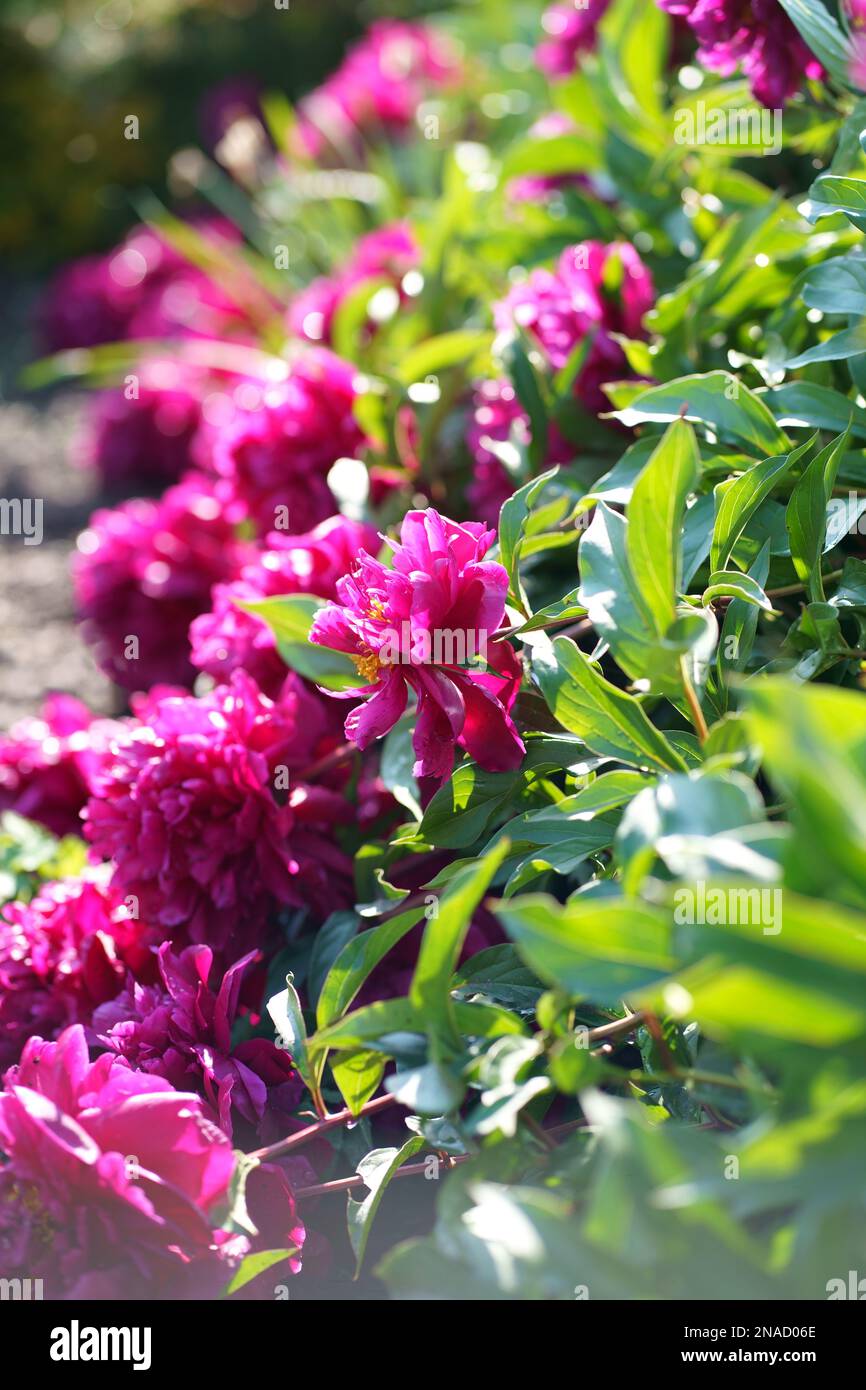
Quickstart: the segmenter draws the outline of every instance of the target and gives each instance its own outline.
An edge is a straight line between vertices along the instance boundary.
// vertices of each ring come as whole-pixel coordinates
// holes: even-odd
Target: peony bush
[[[866,154],[862,6],[806,0],[735,4],[594,0],[583,6],[458,7],[426,20],[378,18],[296,111],[272,93],[221,109],[213,148],[185,165],[188,197],[131,229],[120,248],[65,267],[46,292],[33,384],[78,377],[97,389],[74,457],[117,494],[81,534],[70,570],[82,637],[119,692],[111,720],[60,693],[0,739],[0,1274],[44,1280],[47,1297],[69,1299],[335,1297],[352,1276],[364,1296],[435,1299],[822,1299],[863,1260],[866,1117],[866,521]]]

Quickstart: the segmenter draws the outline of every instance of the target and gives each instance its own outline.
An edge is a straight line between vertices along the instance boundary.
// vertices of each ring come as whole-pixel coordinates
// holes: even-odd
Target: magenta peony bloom
[[[329,604],[314,620],[310,641],[348,653],[369,685],[350,694],[370,696],[347,715],[346,735],[363,748],[389,731],[404,713],[410,686],[419,700],[413,743],[416,755],[415,775],[442,779],[450,775],[457,743],[490,772],[518,767],[525,750],[509,714],[519,687],[522,672],[517,656],[507,642],[491,640],[503,620],[508,578],[502,565],[482,560],[496,536],[478,523],[458,524],[431,510],[408,512],[402,523],[400,544],[395,543],[392,570],[363,551],[352,571],[338,583],[338,602]],[[476,655],[485,657],[489,668],[483,672],[467,665]]]
[[[466,494],[474,512],[490,527],[496,529],[502,504],[511,496],[517,484],[497,451],[497,446],[509,443],[525,446],[531,442],[531,431],[529,419],[519,401],[513,385],[508,380],[486,380],[476,388],[473,403],[473,410],[467,433],[467,443],[474,460],[473,477]],[[574,457],[576,450],[560,433],[552,423],[548,432],[546,465],[566,464]]]
[[[158,951],[161,984],[141,985],[131,976],[123,993],[97,1009],[92,1023],[102,1043],[139,1070],[166,1078],[178,1089],[191,1089],[204,1095],[218,1115],[221,1127],[231,1139],[233,1116],[259,1129],[268,1110],[286,1117],[296,1109],[304,1088],[288,1054],[266,1038],[254,1038],[232,1046],[232,1029],[238,1013],[242,977],[247,966],[259,957],[252,951],[226,971],[215,994],[208,985],[214,953],[206,946],[190,946],[175,956],[168,941]]]
[[[24,1043],[32,1036],[53,1037],[71,1022],[90,1023],[94,1009],[121,991],[128,971],[143,979],[153,978],[153,950],[159,936],[136,919],[115,889],[105,887],[97,877],[45,883],[31,903],[9,902],[0,912],[0,1070],[17,1061]]]
[[[84,432],[77,444],[78,463],[96,469],[107,486],[114,487],[137,483],[163,486],[174,482],[193,465],[191,446],[201,421],[201,390],[194,388],[191,376],[176,363],[165,361],[142,364],[138,372],[135,394],[130,395],[131,386],[121,386],[99,392],[92,400]]]
[[[413,124],[419,105],[432,91],[457,81],[462,69],[447,39],[425,25],[384,18],[372,24],[365,35],[349,51],[342,64],[330,78],[301,102],[298,136],[302,151],[314,159],[331,150],[341,155],[358,147],[362,136],[373,136],[382,130],[392,135],[403,135]]]
[[[400,288],[405,275],[420,263],[420,250],[408,223],[393,223],[359,238],[346,265],[336,275],[318,278],[297,295],[290,308],[288,320],[291,332],[312,341],[330,342],[334,316],[348,295],[365,281],[388,279],[399,293],[402,303],[406,297]]]
[[[122,726],[116,721],[95,716],[82,702],[69,695],[56,694],[46,697],[39,717],[27,717],[16,723],[8,733],[0,735],[0,811],[10,810],[44,825],[58,836],[81,832],[80,814],[91,790],[93,775],[112,738]]]
[[[238,607],[241,601],[258,601],[275,595],[305,593],[327,599],[336,597],[337,580],[350,569],[358,550],[378,550],[378,535],[373,527],[337,515],[325,521],[308,533],[291,537],[275,531],[267,538],[267,548],[242,570],[239,579],[213,588],[211,611],[195,619],[190,628],[193,663],[218,680],[225,681],[235,669],[245,669],[268,696],[275,696],[286,678],[286,666],[279,655],[272,629],[264,620]]]
[[[573,349],[591,333],[596,333],[589,354],[574,384],[574,394],[586,408],[596,413],[610,407],[601,385],[627,371],[625,356],[611,334],[618,333],[633,338],[645,336],[641,321],[654,302],[653,278],[636,251],[627,243],[602,244],[590,241],[565,249],[554,270],[536,269],[525,280],[514,286],[505,299],[494,305],[495,324],[501,332],[512,333],[517,325],[525,330],[536,340],[554,371],[566,366]]]
[[[101,668],[125,689],[143,689],[160,682],[189,686],[195,674],[189,659],[188,631],[192,619],[209,607],[212,585],[235,576],[252,551],[235,539],[233,529],[223,513],[211,479],[191,473],[157,500],[134,499],[112,510],[100,510],[93,514],[89,528],[80,535],[73,568],[78,614]]]
[[[0,1262],[5,1276],[42,1278],[48,1299],[215,1297],[231,1276],[231,1268],[219,1254],[208,1213],[225,1199],[234,1168],[234,1156],[228,1139],[206,1116],[198,1097],[174,1091],[166,1080],[135,1071],[109,1052],[90,1063],[84,1029],[74,1024],[54,1043],[31,1037],[18,1066],[8,1071],[0,1098],[0,1146],[8,1160],[0,1170]]]
[[[334,512],[335,503],[327,482],[327,474],[337,458],[353,456],[366,440],[352,412],[356,395],[353,368],[323,348],[307,348],[294,362],[288,380],[273,386],[246,384],[236,395],[228,417],[202,431],[202,454],[218,477],[216,492],[226,517],[232,523],[251,521],[261,537],[274,530],[300,532],[316,525]]]
[[[237,671],[230,682],[201,698],[171,696],[151,701],[147,721],[114,745],[113,758],[85,812],[86,834],[99,856],[114,859],[114,885],[120,893],[136,895],[143,916],[180,944],[207,943],[228,963],[262,942],[271,913],[277,906],[308,907],[323,915],[349,902],[351,866],[334,842],[334,825],[351,817],[349,806],[336,792],[303,781],[303,771],[316,756],[312,742],[319,701],[291,676],[276,703],[265,697],[247,674]]]
[[[780,108],[799,91],[804,77],[818,81],[823,75],[823,69],[777,0],[658,0],[663,10],[686,21],[697,39],[699,60],[709,69],[728,77],[741,67],[757,100],[767,107]]]
[[[242,313],[210,276],[183,257],[150,227],[135,227],[118,247],[104,256],[83,258],[62,269],[49,287],[41,308],[41,334],[50,352],[127,339],[188,335],[214,337],[226,337],[243,323]],[[199,233],[219,247],[236,243],[240,235],[225,219],[200,219],[195,225]]]
[[[579,54],[595,49],[597,28],[611,0],[572,0],[572,3],[558,3],[547,9],[542,17],[542,25],[547,38],[535,48],[535,57],[540,67],[549,77],[556,78],[570,75],[578,64]]]

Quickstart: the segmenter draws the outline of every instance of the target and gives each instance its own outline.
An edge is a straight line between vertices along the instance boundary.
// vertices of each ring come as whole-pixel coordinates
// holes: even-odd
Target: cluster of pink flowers
[[[543,71],[553,78],[561,78],[573,72],[582,54],[595,48],[598,26],[611,0],[572,0],[572,4],[567,2],[555,4],[545,11],[541,22],[546,38],[536,47],[536,58]]]
[[[262,1017],[265,990],[333,914],[350,911],[365,887],[351,856],[418,799],[425,806],[464,752],[488,773],[520,768],[523,664],[513,643],[515,594],[493,547],[500,508],[536,463],[571,465],[582,427],[605,439],[606,385],[631,374],[622,339],[643,339],[655,292],[650,271],[629,242],[556,242],[556,263],[483,267],[504,286],[489,323],[474,304],[463,317],[470,333],[440,331],[436,316],[451,292],[450,266],[407,221],[391,221],[359,238],[343,265],[277,299],[270,270],[256,289],[251,252],[227,222],[195,222],[205,252],[190,263],[167,234],[137,226],[114,251],[73,264],[56,281],[41,317],[45,342],[55,351],[145,339],[134,373],[96,396],[78,454],[105,486],[149,493],[94,512],[72,565],[81,633],[129,706],[115,719],[97,717],[70,696],[56,696],[0,739],[0,807],[85,840],[90,865],[78,880],[44,881],[0,913],[0,1241],[1,1272],[45,1278],[48,1297],[216,1297],[249,1251],[293,1248],[292,1270],[305,1240],[289,1164],[259,1164],[249,1175],[245,1203],[258,1237],[221,1230],[234,1168],[231,1139],[249,1149],[283,1139],[297,1125],[307,1073]],[[300,179],[312,161],[373,181],[365,141],[402,138],[425,116],[424,103],[454,90],[468,73],[453,45],[429,26],[385,19],[373,25],[330,79],[303,101],[286,143],[268,147],[268,175]],[[659,1],[696,33],[701,61],[723,74],[742,66],[761,101],[778,105],[819,69],[776,0],[743,3]],[[614,196],[577,169],[513,178],[497,206],[518,238],[536,211],[551,231],[570,200]],[[595,45],[609,0],[549,7],[536,62],[552,78],[567,77]],[[553,405],[543,449],[505,366],[518,339]],[[287,624],[313,617],[300,671],[346,668],[345,689],[327,691],[287,667],[304,634],[278,635],[256,606],[268,601]],[[406,991],[417,955],[419,928],[364,982],[363,1001]],[[204,113],[210,141],[218,144],[239,113],[259,114],[257,93],[242,84],[216,96]],[[398,381],[400,350],[417,360],[418,336],[398,312],[426,287],[417,315],[438,339],[430,370]],[[421,891],[442,866],[425,853],[389,865],[388,886]],[[387,763],[410,723],[416,785],[405,798]],[[467,953],[497,943],[500,929],[481,907],[466,936]],[[455,161],[470,193],[485,197],[496,175],[467,171],[477,154],[469,145]],[[572,117],[552,111],[530,130],[541,143],[573,135]],[[455,358],[469,339],[473,387],[461,391]],[[352,318],[360,366],[334,354]],[[449,467],[469,454],[473,473],[462,493]],[[605,204],[595,225],[615,225],[616,206]],[[400,723],[386,758],[377,745]]]
[[[56,694],[46,698],[40,716],[23,718],[6,734],[0,736],[0,811],[11,811],[42,824],[58,836],[80,832],[80,815],[91,789],[97,768],[119,726],[116,721],[98,718],[80,701],[69,695]]]
[[[661,7],[672,15],[686,21],[698,41],[698,58],[708,69],[729,77],[741,68],[748,78],[755,97],[766,107],[780,108],[800,90],[804,77],[818,81],[823,75],[823,68],[803,40],[778,0],[659,0]]]
[[[221,337],[239,329],[244,321],[242,311],[213,278],[187,260],[153,229],[144,226],[134,228],[120,245],[107,255],[79,259],[60,272],[46,294],[41,313],[41,330],[46,347],[52,351],[91,346],[123,339],[158,338],[192,335]],[[199,235],[218,246],[236,244],[239,235],[230,222],[214,219],[196,224]]]
[[[149,485],[162,487],[177,481],[194,463],[193,445],[201,423],[202,386],[181,364],[169,361],[152,361],[144,364],[128,384],[96,393],[92,399],[85,427],[77,444],[77,452],[81,465],[95,468],[108,488],[124,488],[146,481]]]
[[[362,39],[353,46],[334,75],[301,102],[298,138],[303,153],[312,158],[331,155],[345,156],[346,151],[356,150],[363,139],[382,132],[399,136],[410,128],[424,99],[438,89],[458,81],[461,69],[457,56],[443,37],[421,24],[383,19],[372,24]]]
[[[276,702],[264,696],[248,673],[237,671],[229,683],[200,698],[171,694],[151,699],[147,717],[116,742],[85,812],[85,834],[99,856],[114,863],[114,885],[140,905],[141,915],[178,943],[208,943],[227,961],[266,941],[268,923],[276,906],[329,908],[347,903],[351,866],[334,842],[333,827],[351,818],[347,802],[329,787],[304,780],[304,772],[317,758],[316,733],[323,730],[319,699],[291,676]]]
[[[221,1128],[232,1138],[234,1118],[275,1137],[282,1137],[301,1098],[303,1088],[288,1053],[264,1036],[237,1043],[232,1042],[232,1029],[237,1019],[244,972],[260,955],[252,951],[231,966],[223,976],[216,994],[209,984],[212,973],[213,953],[207,945],[189,946],[176,955],[167,941],[158,948],[159,983],[143,984],[130,971],[125,989],[93,1012],[93,1028],[102,1043],[136,1069],[169,1080],[179,1091],[188,1088],[204,1095],[218,1115]]]
[[[369,233],[358,239],[348,260],[338,273],[316,279],[294,299],[289,312],[289,327],[298,336],[317,342],[330,343],[334,317],[349,295],[365,282],[385,280],[405,300],[402,283],[407,273],[418,266],[420,259],[420,250],[410,227],[404,223],[395,223]]]
[[[213,479],[192,473],[157,500],[135,499],[112,510],[98,510],[80,537],[73,571],[78,610],[85,634],[102,669],[126,690],[142,690],[159,683],[187,685],[195,675],[189,660],[188,632],[191,621],[208,607],[212,585],[232,577],[248,552],[223,511]]]
[[[0,1249],[5,1277],[42,1278],[45,1297],[72,1299],[173,1299],[217,1297],[252,1244],[248,1237],[229,1237],[214,1224],[217,1208],[225,1203],[236,1163],[231,1144],[195,1095],[174,1089],[166,1079],[135,1069],[109,1051],[91,1062],[83,1027],[73,1024],[53,1043],[35,1037],[26,1044],[18,1065],[7,1071],[0,1095],[0,1143],[7,1159],[0,1171]],[[247,1205],[270,1246],[300,1250],[305,1234],[297,1215],[288,1175],[274,1164],[250,1176]]]
[[[250,383],[232,393],[227,411],[212,425],[205,427],[201,441],[201,457],[217,478],[216,492],[223,516],[231,523],[249,522],[260,537],[276,529],[302,532],[327,518],[336,508],[328,483],[328,471],[340,457],[353,457],[365,441],[353,411],[357,393],[354,368],[325,349],[311,346],[297,355],[285,380],[273,385]]]
[[[36,1032],[44,1038],[52,1038],[64,1027],[73,1022],[89,1024],[95,1007],[113,998],[122,987],[128,970],[144,979],[153,974],[152,946],[159,940],[158,934],[135,918],[117,890],[90,876],[80,879],[46,883],[30,903],[10,902],[0,913],[0,1070],[16,1061],[26,1040]]]
[[[554,371],[566,366],[575,347],[592,335],[592,344],[574,383],[574,395],[593,414],[609,407],[602,386],[625,370],[626,358],[614,335],[637,338],[646,336],[641,322],[655,300],[652,277],[637,251],[628,243],[602,244],[591,240],[565,249],[554,270],[535,269],[494,307],[495,324],[505,334],[521,329],[535,341]]]
[[[616,336],[644,338],[643,318],[654,303],[653,280],[637,251],[629,243],[586,242],[564,250],[554,270],[536,269],[511,289],[506,298],[493,306],[496,328],[508,337],[523,331],[554,372],[566,366],[575,350],[591,338],[589,348],[571,389],[580,407],[596,415],[610,407],[603,385],[629,375],[626,358]],[[524,448],[531,440],[531,425],[510,380],[487,380],[476,388],[467,434],[467,444],[474,461],[474,477],[467,494],[477,514],[494,526],[501,506],[515,487],[500,446],[510,444]],[[578,451],[551,421],[546,444],[546,464],[566,464]]]

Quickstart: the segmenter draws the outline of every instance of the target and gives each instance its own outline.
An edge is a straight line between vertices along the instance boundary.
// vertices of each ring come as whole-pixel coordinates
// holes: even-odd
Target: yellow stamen
[[[377,654],[368,648],[364,648],[361,655],[352,655],[351,658],[359,673],[369,685],[375,683],[379,678],[381,667],[381,663]]]

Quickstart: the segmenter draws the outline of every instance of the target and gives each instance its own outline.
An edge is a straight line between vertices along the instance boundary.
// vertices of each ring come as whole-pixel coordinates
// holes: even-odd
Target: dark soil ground
[[[0,499],[43,499],[43,539],[40,545],[24,545],[22,537],[0,537],[0,731],[25,714],[36,712],[45,693],[58,689],[75,694],[98,711],[110,712],[113,705],[112,688],[96,667],[75,626],[69,564],[76,538],[96,506],[104,504],[98,479],[70,464],[70,447],[81,413],[82,393],[66,388],[27,395],[16,381],[21,368],[38,352],[30,331],[35,294],[33,287],[0,285],[6,303],[0,341],[3,372],[0,399]]]

